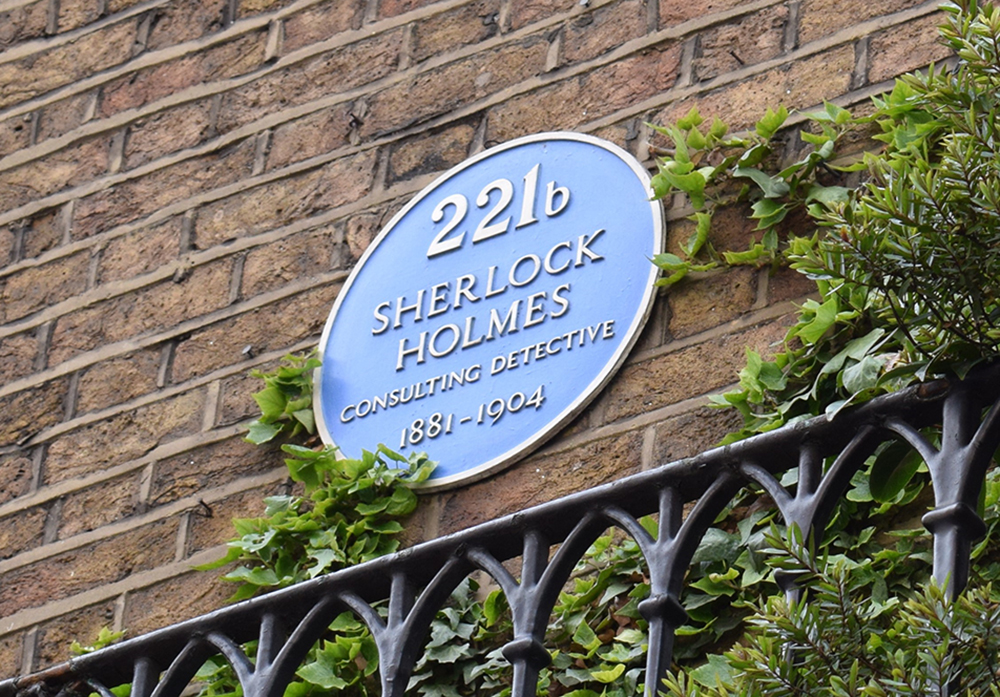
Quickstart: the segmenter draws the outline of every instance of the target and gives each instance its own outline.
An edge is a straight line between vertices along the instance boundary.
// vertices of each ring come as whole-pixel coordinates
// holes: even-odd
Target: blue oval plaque
[[[447,172],[422,191],[389,222],[363,256],[340,293],[324,329],[315,407],[321,437],[353,458],[381,443],[401,452],[424,451],[440,463],[426,486],[438,488],[483,478],[540,445],[586,406],[620,366],[650,313],[656,270],[649,260],[662,250],[661,204],[649,200],[649,175],[631,155],[610,143],[582,134],[550,133],[515,140],[486,151]]]

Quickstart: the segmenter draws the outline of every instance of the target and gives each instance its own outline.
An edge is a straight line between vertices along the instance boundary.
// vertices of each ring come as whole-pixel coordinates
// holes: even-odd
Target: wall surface
[[[845,106],[864,102],[895,75],[947,55],[936,42],[936,3],[899,0],[354,0],[0,0],[0,678],[65,661],[71,638],[90,639],[103,624],[139,633],[221,606],[230,590],[191,565],[217,558],[233,517],[259,514],[262,497],[285,485],[280,452],[246,445],[240,437],[253,413],[251,367],[272,367],[283,353],[313,347],[342,282],[382,224],[437,174],[491,144],[544,130],[573,129],[612,140],[650,165],[651,123],[674,120],[694,106],[745,128],[769,105],[808,108],[830,98]],[[807,288],[792,276],[740,268],[711,275],[660,296],[644,335],[618,376],[580,417],[544,448],[498,476],[467,488],[428,496],[407,530],[410,540],[428,538],[699,451],[715,443],[733,416],[705,409],[703,395],[734,382],[746,345],[763,351],[783,334],[782,318]],[[744,249],[752,233],[740,210],[720,213],[720,248]],[[671,243],[690,234],[683,208],[667,210]]]

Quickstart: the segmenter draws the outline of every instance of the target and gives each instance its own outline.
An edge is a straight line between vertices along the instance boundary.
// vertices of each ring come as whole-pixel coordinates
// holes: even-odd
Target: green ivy
[[[681,248],[683,256],[661,255],[654,260],[664,271],[663,286],[678,282],[690,273],[723,264],[758,264],[784,261],[816,283],[819,298],[806,300],[772,361],[749,350],[738,390],[712,398],[716,405],[740,410],[745,426],[727,438],[726,443],[822,413],[832,416],[845,407],[916,382],[942,376],[965,376],[973,366],[997,356],[1000,340],[1000,160],[996,144],[1000,142],[1000,80],[996,68],[1000,10],[970,1],[942,6],[951,20],[941,34],[961,59],[954,70],[934,68],[900,78],[890,93],[874,100],[874,113],[861,119],[830,103],[820,112],[806,115],[799,133],[805,153],[791,163],[779,160],[779,129],[788,117],[786,110],[768,111],[751,134],[733,138],[718,120],[703,134],[696,109],[676,125],[658,129],[674,142],[674,154],[662,160],[653,185],[658,197],[681,191],[690,201],[697,230]],[[760,236],[747,251],[717,256],[711,248],[711,219],[717,206],[748,202]],[[837,148],[846,133],[873,128],[884,149],[851,164],[837,165]],[[781,235],[782,222],[793,212],[805,213],[806,234]],[[868,179],[856,190],[837,184],[850,172],[864,170]]]
[[[314,350],[306,355],[287,355],[277,369],[271,373],[253,369],[250,376],[263,380],[265,387],[253,395],[261,411],[261,416],[249,424],[246,440],[258,445],[271,441],[280,434],[293,438],[303,433],[315,434],[315,419],[312,407],[313,393],[312,373],[321,365]]]
[[[228,543],[229,554],[201,569],[213,569],[238,561],[241,565],[223,576],[224,580],[241,584],[232,600],[248,598],[262,591],[283,587],[393,552],[398,548],[397,536],[403,529],[400,521],[417,507],[417,498],[411,487],[427,479],[434,466],[423,452],[404,457],[382,446],[374,453],[365,451],[361,459],[338,459],[336,449],[328,446],[315,450],[287,443],[281,448],[292,457],[285,460],[292,480],[304,486],[304,496],[287,495],[267,497],[264,517],[233,520],[238,537]]]
[[[808,593],[797,597],[773,595],[756,599],[748,630],[739,643],[724,655],[711,655],[697,668],[672,674],[664,683],[668,697],[780,697],[828,695],[834,697],[944,694],[942,687],[960,679],[964,696],[1000,695],[997,654],[1000,647],[1000,595],[993,590],[996,565],[981,566],[976,585],[953,602],[923,576],[920,584],[902,592],[888,587],[887,580],[901,564],[878,555],[858,557],[832,553],[818,558],[809,553],[796,527],[789,534],[773,531],[768,537],[768,566],[795,574]],[[1000,514],[997,508],[1000,479],[994,470],[987,483],[988,497],[986,516],[992,532],[978,549],[995,546],[994,533]]]
[[[89,645],[83,645],[77,640],[72,641],[70,647],[70,653],[75,656],[91,653],[117,642],[125,636],[126,631],[114,631],[105,625],[99,631],[94,640]]]

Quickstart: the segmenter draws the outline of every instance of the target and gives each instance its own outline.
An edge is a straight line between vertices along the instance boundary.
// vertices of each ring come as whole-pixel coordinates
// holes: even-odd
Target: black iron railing
[[[986,470],[1000,442],[1000,366],[992,366],[963,381],[938,381],[882,397],[830,419],[816,418],[501,518],[419,546],[134,638],[31,676],[0,682],[0,697],[14,697],[27,690],[55,694],[65,687],[88,688],[110,697],[107,687],[132,682],[132,697],[178,697],[205,660],[220,653],[231,663],[247,697],[280,697],[309,649],[337,615],[349,609],[369,626],[377,644],[383,696],[401,697],[424,646],[432,619],[457,585],[476,569],[489,574],[504,591],[511,609],[514,635],[502,652],[512,665],[514,697],[534,696],[539,672],[550,661],[544,639],[549,617],[560,590],[591,543],[611,525],[634,537],[647,561],[651,591],[638,607],[648,621],[647,694],[656,694],[660,680],[670,664],[675,629],[687,620],[680,599],[686,569],[704,533],[741,487],[755,481],[771,495],[787,523],[796,523],[804,533],[821,530],[852,477],[881,443],[896,438],[918,450],[931,472],[935,506],[922,520],[934,537],[934,578],[955,593],[967,584],[971,543],[985,531],[975,508]],[[793,494],[779,483],[781,473],[798,467],[798,482]],[[658,513],[658,534],[654,539],[638,522],[639,517]],[[929,426],[940,426],[940,448],[932,444],[919,432]],[[240,644],[258,639],[255,661],[248,660]],[[502,562],[520,557],[520,576],[511,575]],[[372,605],[386,601],[388,609],[380,615]]]

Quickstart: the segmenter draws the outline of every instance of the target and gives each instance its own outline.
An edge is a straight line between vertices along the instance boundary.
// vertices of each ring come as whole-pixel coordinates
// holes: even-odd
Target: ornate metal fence
[[[922,520],[933,536],[934,578],[955,593],[968,583],[971,544],[986,529],[975,508],[986,470],[1000,443],[1000,366],[992,366],[963,381],[938,381],[879,398],[835,417],[810,420],[526,510],[357,566],[137,637],[30,676],[0,682],[0,697],[10,697],[42,687],[52,695],[67,687],[87,685],[105,697],[112,697],[107,687],[131,681],[133,697],[178,697],[207,658],[221,654],[231,663],[247,697],[280,697],[310,647],[338,614],[353,610],[370,628],[378,648],[383,696],[401,697],[426,641],[429,625],[454,588],[471,572],[482,569],[504,590],[511,610],[514,636],[502,651],[513,667],[513,697],[534,696],[539,672],[550,660],[544,641],[548,620],[558,594],[588,547],[610,524],[636,539],[648,565],[651,591],[638,607],[648,622],[647,694],[656,694],[660,680],[670,664],[675,629],[687,620],[680,599],[686,569],[705,531],[742,486],[755,481],[771,495],[787,523],[796,523],[805,534],[822,529],[853,476],[881,443],[896,438],[920,452],[930,471],[936,505]],[[637,520],[647,514],[658,514],[658,534],[654,539]],[[799,481],[793,492],[780,485],[781,473],[797,467]],[[940,447],[936,447],[920,432],[931,425],[941,427]],[[241,643],[259,640],[254,662],[245,655]],[[520,557],[520,576],[509,573],[503,562]],[[372,607],[387,600],[387,615]]]

